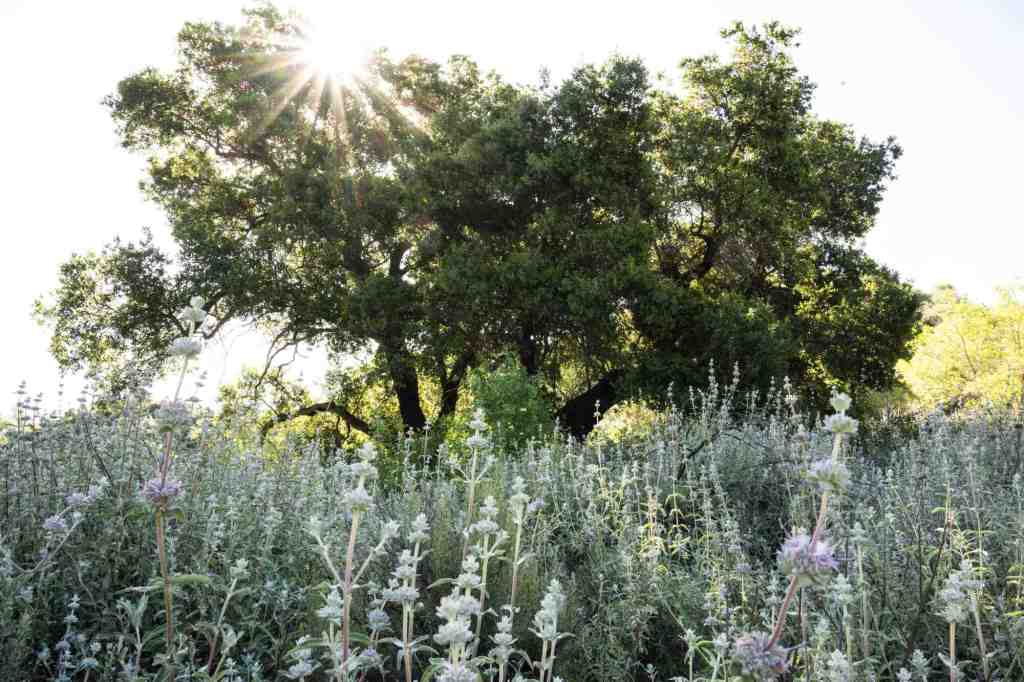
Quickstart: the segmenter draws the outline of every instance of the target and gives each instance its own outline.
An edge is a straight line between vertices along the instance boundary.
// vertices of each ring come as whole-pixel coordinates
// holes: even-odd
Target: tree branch
[[[308,416],[314,416],[325,413],[335,414],[350,427],[366,435],[370,435],[371,428],[369,423],[348,411],[345,407],[333,401],[329,401],[311,404],[291,413],[277,414],[274,419],[262,425],[260,429],[260,443],[264,441],[268,432],[275,426],[299,417]]]

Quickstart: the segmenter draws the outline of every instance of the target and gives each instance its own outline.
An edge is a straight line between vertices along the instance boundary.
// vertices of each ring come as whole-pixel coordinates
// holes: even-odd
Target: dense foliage
[[[926,404],[952,407],[989,401],[1001,404],[1015,403],[1020,406],[1024,393],[1024,301],[1021,297],[1024,290],[1019,286],[999,289],[997,302],[990,306],[970,301],[950,287],[941,287],[934,292],[925,310],[926,326],[913,343],[913,357],[899,365],[900,373],[916,398]]]
[[[591,445],[555,438],[518,445],[477,416],[467,427],[468,438],[444,446],[439,471],[410,469],[393,485],[372,484],[372,450],[325,458],[314,446],[287,445],[274,463],[238,445],[248,414],[217,422],[194,407],[183,413],[134,394],[46,416],[26,400],[0,442],[0,651],[0,677],[6,680],[154,680],[166,669],[164,630],[169,603],[176,623],[172,644],[178,680],[327,680],[344,615],[351,615],[351,656],[364,679],[404,679],[406,648],[416,678],[456,653],[455,635],[466,631],[476,669],[510,680],[517,668],[532,680],[703,680],[772,679],[781,664],[792,680],[931,680],[950,675],[949,665],[971,679],[1017,679],[1024,671],[1021,419],[1010,412],[933,415],[864,427],[837,449],[851,480],[838,469],[821,474],[838,437],[799,411],[789,385],[759,399],[713,383],[708,391],[676,395],[677,406],[616,440],[605,434]],[[830,549],[813,570],[801,566],[799,527],[809,528],[823,518]],[[462,586],[485,583],[481,618],[459,620],[443,600]],[[791,578],[797,589],[784,610],[779,651],[755,633],[770,631]],[[162,492],[152,481],[172,433],[175,459]],[[153,519],[166,513],[167,594]],[[431,444],[422,436],[395,445],[408,461]],[[347,547],[359,574],[348,592],[343,569]],[[834,415],[825,426],[839,433],[850,426]],[[402,584],[414,588],[413,602],[402,602]]]
[[[796,32],[776,24],[732,27],[722,33],[734,46],[731,60],[708,56],[683,60],[681,93],[654,87],[641,61],[623,58],[577,69],[563,82],[513,86],[461,56],[439,65],[413,56],[396,63],[382,52],[362,76],[346,80],[316,72],[304,57],[303,27],[296,19],[265,7],[248,13],[245,25],[189,24],[179,33],[180,67],[169,73],[148,69],[124,79],[107,102],[125,147],[150,156],[146,195],[165,209],[179,253],[165,255],[151,241],[112,244],[100,254],[76,256],[62,266],[59,287],[37,310],[53,326],[52,349],[63,367],[100,369],[113,387],[128,385],[127,366],[161,367],[170,340],[183,332],[174,314],[194,295],[204,295],[218,321],[202,331],[208,337],[229,320],[254,321],[273,333],[277,347],[322,341],[338,354],[363,353],[367,363],[338,373],[328,401],[278,402],[278,417],[318,410],[338,418],[339,431],[372,433],[373,405],[398,415],[401,429],[448,428],[472,373],[512,357],[531,378],[564,428],[585,437],[605,409],[642,391],[658,401],[669,384],[698,385],[711,358],[728,368],[738,361],[751,385],[766,388],[770,377],[788,374],[820,409],[831,386],[886,389],[917,325],[919,296],[855,245],[871,226],[901,150],[893,140],[860,140],[847,125],[817,118],[811,110],[813,86],[792,64]]]

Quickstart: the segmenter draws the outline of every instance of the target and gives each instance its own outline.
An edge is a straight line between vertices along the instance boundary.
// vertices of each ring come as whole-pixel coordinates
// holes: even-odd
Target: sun
[[[292,103],[302,99],[305,114],[314,126],[328,126],[339,140],[346,136],[348,111],[353,99],[361,99],[375,82],[372,64],[380,44],[374,43],[381,38],[356,15],[352,15],[339,5],[317,4],[314,12],[295,13],[289,16],[291,23],[288,29],[269,38],[267,55],[254,64],[252,73],[282,72],[288,75],[277,87],[272,99],[272,105],[264,114],[260,127],[267,127]]]
[[[344,82],[356,76],[366,68],[371,56],[371,49],[349,33],[341,30],[332,30],[327,26],[309,26],[299,48],[301,61],[307,65],[319,76],[328,80]]]

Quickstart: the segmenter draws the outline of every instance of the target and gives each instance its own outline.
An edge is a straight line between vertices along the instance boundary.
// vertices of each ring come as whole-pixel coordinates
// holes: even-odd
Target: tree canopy
[[[416,430],[454,413],[469,372],[511,355],[541,387],[563,425],[579,437],[590,431],[598,414],[639,389],[656,396],[667,386],[699,383],[710,359],[727,367],[737,362],[754,385],[786,373],[821,394],[827,385],[886,388],[918,325],[920,297],[891,271],[870,260],[856,245],[872,225],[901,148],[892,140],[859,139],[848,125],[819,119],[810,111],[814,85],[792,65],[796,31],[773,23],[758,28],[737,24],[722,32],[734,47],[731,60],[708,56],[682,60],[683,90],[658,88],[641,61],[622,57],[574,70],[563,82],[513,85],[458,55],[442,65],[414,56],[397,61],[380,51],[364,73],[345,80],[316,72],[303,58],[303,26],[296,17],[265,7],[247,12],[244,25],[188,23],[179,34],[180,66],[169,74],[149,69],[125,78],[106,101],[125,147],[150,157],[144,193],[165,209],[179,253],[164,254],[148,239],[139,244],[114,243],[98,255],[76,256],[61,267],[59,288],[37,310],[53,327],[52,350],[64,368],[103,367],[127,357],[159,365],[178,329],[175,314],[191,296],[202,294],[217,321],[248,320],[273,329],[280,344],[324,342],[337,354],[368,353],[371,359],[321,407],[361,431],[372,416],[356,412],[359,391],[371,384],[386,387],[405,428]]]
[[[968,300],[948,285],[935,289],[925,309],[926,326],[913,345],[913,356],[898,367],[909,388],[917,399],[932,406],[940,404],[950,407],[978,404],[984,401],[1005,404],[1015,402],[1019,407],[1024,393],[1024,286],[1002,288],[994,305],[988,306]]]

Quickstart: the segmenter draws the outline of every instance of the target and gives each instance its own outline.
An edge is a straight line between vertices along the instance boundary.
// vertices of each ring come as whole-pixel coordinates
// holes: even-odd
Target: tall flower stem
[[[469,485],[465,528],[469,528],[473,522],[473,515],[475,502],[476,480],[476,474],[478,455],[478,449],[475,445],[472,449],[471,466],[468,484]],[[468,548],[469,538],[468,533],[464,535],[462,550],[462,560],[466,558]]]
[[[789,606],[798,589],[799,581],[799,576],[794,574],[790,579],[789,587],[778,612],[772,636],[768,644],[768,648],[772,647],[780,640],[787,617]],[[813,548],[818,541],[825,525],[827,514],[829,494],[823,491],[814,530],[808,546]],[[834,438],[832,455],[836,459],[840,453],[842,434],[837,432]]]
[[[172,590],[166,550],[164,520],[164,508],[161,506],[156,508],[156,536],[161,572],[163,579],[163,590],[165,613],[165,627],[166,651],[167,659],[164,664],[168,672],[168,679],[173,681],[175,674],[174,651],[174,628]]]
[[[950,682],[957,682],[957,678],[956,647],[956,622],[949,622],[949,654]]]
[[[354,556],[357,533],[361,515],[360,511],[354,510],[352,514],[352,521],[346,555],[345,579],[343,587],[344,602],[343,607],[342,632],[342,667],[345,672],[339,672],[339,680],[343,679],[341,675],[347,676],[347,663],[350,651],[350,627],[354,560]]]
[[[976,633],[978,640],[983,670],[984,676],[986,681],[991,679],[985,640],[981,622],[980,611],[977,597],[972,592],[970,598]]]
[[[789,606],[797,590],[799,576],[793,575],[790,580],[789,588],[779,609],[771,639],[768,646],[773,646],[779,641],[785,624]],[[823,493],[815,527],[808,547],[814,547],[818,540],[824,527],[828,505],[828,493]]]
[[[174,644],[173,591],[167,554],[164,518],[167,504],[166,500],[157,506],[155,517],[156,536],[160,567],[163,583],[163,591],[165,611],[165,631],[167,660],[165,664],[168,672],[168,679],[173,680],[175,675]],[[173,435],[171,431],[167,431],[164,435],[162,459],[160,466],[160,479],[161,485],[166,483],[172,457]],[[173,400],[177,403],[190,360],[186,356],[181,370]]]
[[[519,557],[521,549],[521,542],[523,526],[523,522],[521,518],[517,524],[516,534],[513,554],[512,573],[509,602],[513,609],[512,615],[514,619],[514,612],[516,595],[518,584]]]
[[[412,653],[411,649],[413,637],[414,618],[413,605],[404,602],[403,607],[403,623],[402,627],[403,639],[403,653],[405,677],[406,682],[413,682],[412,661]],[[414,546],[413,556],[418,566],[420,558],[420,542],[416,542]],[[404,580],[407,587],[412,587],[415,581],[415,577]]]

